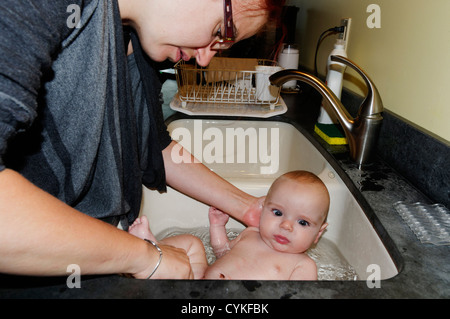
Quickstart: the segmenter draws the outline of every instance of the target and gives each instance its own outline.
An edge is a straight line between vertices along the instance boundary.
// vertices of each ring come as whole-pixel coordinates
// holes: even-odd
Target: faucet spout
[[[292,80],[298,80],[306,83],[310,85],[318,91],[329,105],[337,117],[343,128],[349,145],[350,156],[359,166],[370,163],[372,157],[375,149],[382,121],[382,117],[383,105],[377,89],[365,72],[353,62],[341,56],[332,56],[331,60],[343,63],[357,71],[365,81],[368,89],[367,95],[361,105],[355,118],[351,116],[341,102],[336,96],[321,80],[314,76],[297,70],[283,70],[276,73],[270,77],[270,81],[273,85],[280,86],[286,82]]]

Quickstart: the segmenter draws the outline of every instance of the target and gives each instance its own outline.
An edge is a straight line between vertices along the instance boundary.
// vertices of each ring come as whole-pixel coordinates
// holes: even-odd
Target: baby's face
[[[260,222],[260,234],[265,243],[274,249],[278,251],[290,253],[302,253],[309,249],[312,244],[317,242],[325,229],[327,225],[324,221],[327,208],[328,208],[328,198],[321,188],[315,184],[304,184],[286,179],[276,185],[267,196],[264,205]]]

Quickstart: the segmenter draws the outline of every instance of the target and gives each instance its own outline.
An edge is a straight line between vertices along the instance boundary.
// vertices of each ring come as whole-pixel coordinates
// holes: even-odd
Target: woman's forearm
[[[240,190],[230,183],[213,172],[204,165],[195,161],[191,154],[185,151],[186,157],[181,163],[175,163],[172,158],[172,150],[175,146],[179,147],[176,142],[172,142],[163,152],[166,175],[168,184],[179,191],[204,203],[215,207],[227,213],[246,224],[256,225],[259,224],[257,213],[255,218],[246,213],[253,205],[257,211],[259,207],[258,199]]]
[[[0,173],[0,272],[13,274],[32,275],[66,275],[69,264],[77,264],[80,268],[82,274],[130,273],[142,279],[151,271],[158,260],[159,254],[153,247],[144,241],[110,225],[79,212],[35,186],[19,174],[11,170],[5,170]]]

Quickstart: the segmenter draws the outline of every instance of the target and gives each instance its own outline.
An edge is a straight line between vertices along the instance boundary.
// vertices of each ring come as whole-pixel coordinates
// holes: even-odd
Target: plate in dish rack
[[[172,110],[191,115],[195,115],[199,116],[203,115],[224,116],[238,116],[262,118],[267,118],[283,114],[287,111],[287,107],[282,97],[280,97],[277,104],[271,107],[270,105],[239,104],[217,103],[195,102],[182,102],[177,92],[169,105]]]

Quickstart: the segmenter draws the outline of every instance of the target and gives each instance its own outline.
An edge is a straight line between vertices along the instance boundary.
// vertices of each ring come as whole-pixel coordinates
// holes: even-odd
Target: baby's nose
[[[281,228],[286,230],[288,231],[292,231],[293,227],[292,222],[288,220],[283,220],[280,225]]]

